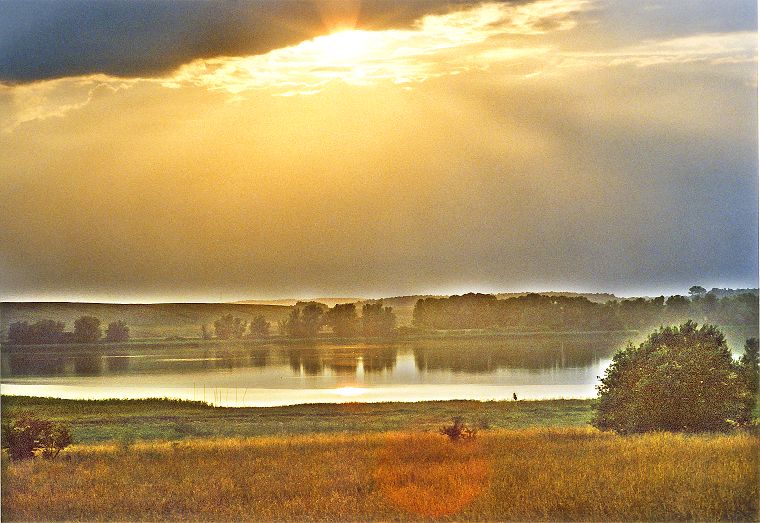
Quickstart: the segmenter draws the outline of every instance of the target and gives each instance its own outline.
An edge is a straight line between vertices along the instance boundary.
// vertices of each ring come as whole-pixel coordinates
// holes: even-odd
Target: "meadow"
[[[9,521],[40,520],[196,520],[219,521],[270,520],[292,521],[447,520],[673,521],[758,520],[758,437],[748,434],[686,436],[666,433],[623,437],[585,427],[481,431],[474,441],[452,442],[437,433],[410,430],[401,432],[201,439],[77,445],[64,451],[57,460],[3,464],[2,519]]]
[[[463,416],[469,424],[496,429],[514,429],[530,427],[562,427],[587,425],[592,415],[592,402],[588,400],[506,401],[444,401],[409,403],[357,403],[302,405],[262,408],[230,408],[214,407],[201,402],[166,400],[71,400],[9,396],[2,396],[2,417],[6,419],[21,411],[31,412],[41,417],[69,423],[76,443],[93,443],[106,441],[167,440],[198,438],[277,436],[343,432],[356,434],[395,431],[435,431],[455,416]]]

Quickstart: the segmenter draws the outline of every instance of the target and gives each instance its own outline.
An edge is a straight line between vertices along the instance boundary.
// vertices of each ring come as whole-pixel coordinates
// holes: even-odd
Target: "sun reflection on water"
[[[348,387],[342,387],[335,389],[335,393],[341,396],[347,397],[358,396],[362,395],[366,392],[364,388],[346,386]]]

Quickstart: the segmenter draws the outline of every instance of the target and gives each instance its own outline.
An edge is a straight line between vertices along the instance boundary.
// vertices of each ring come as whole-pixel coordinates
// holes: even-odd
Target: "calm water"
[[[586,398],[595,396],[595,385],[609,363],[615,350],[623,346],[629,335],[580,335],[404,341],[390,344],[324,344],[302,345],[221,344],[143,345],[126,348],[92,347],[60,347],[2,353],[2,393],[80,399],[169,397],[205,401],[224,406],[268,406],[303,403],[361,401],[405,401],[463,399],[511,399],[514,392],[521,399]]]

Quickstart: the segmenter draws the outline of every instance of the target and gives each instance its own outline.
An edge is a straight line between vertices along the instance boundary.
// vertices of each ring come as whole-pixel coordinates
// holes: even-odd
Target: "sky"
[[[465,0],[267,0],[219,2],[122,0],[3,1],[0,10],[0,300],[205,301],[320,296],[381,296],[534,290],[607,291],[621,295],[685,293],[689,286],[756,287],[758,283],[757,7],[752,1],[538,0],[480,2]]]

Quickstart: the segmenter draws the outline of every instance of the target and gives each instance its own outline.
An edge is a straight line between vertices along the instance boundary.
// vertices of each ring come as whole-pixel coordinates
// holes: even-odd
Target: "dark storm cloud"
[[[311,0],[189,1],[176,2],[147,0],[75,0],[63,2],[32,0],[0,2],[0,81],[15,83],[96,73],[130,77],[161,75],[196,58],[257,54],[300,42],[326,31],[326,15],[356,14],[358,27],[371,28],[407,27],[424,14],[444,12],[457,5],[475,4],[477,0]]]

